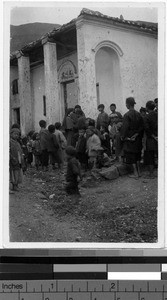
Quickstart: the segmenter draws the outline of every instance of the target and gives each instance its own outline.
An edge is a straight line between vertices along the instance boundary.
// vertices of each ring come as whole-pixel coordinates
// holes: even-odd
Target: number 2
[[[111,283],[110,291],[111,289],[115,289],[115,283]]]

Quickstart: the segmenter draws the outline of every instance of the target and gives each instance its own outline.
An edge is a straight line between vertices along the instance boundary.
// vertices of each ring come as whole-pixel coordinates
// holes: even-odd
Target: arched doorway
[[[111,47],[104,44],[102,46],[97,49],[95,57],[96,80],[97,104],[103,103],[106,107],[106,111],[108,111],[111,103],[115,103],[117,107],[121,106],[122,96],[122,88],[120,72],[119,57],[118,52],[114,49]],[[120,51],[119,55],[122,55],[121,51]]]
[[[65,112],[68,108],[73,108],[77,103],[78,105],[78,78],[74,64],[70,61],[68,60],[62,64],[58,72],[58,79],[60,86],[60,94],[61,114],[61,120],[63,119]]]

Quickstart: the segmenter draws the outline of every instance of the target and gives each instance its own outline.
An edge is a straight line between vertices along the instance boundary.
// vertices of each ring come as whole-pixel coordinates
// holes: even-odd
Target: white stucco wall
[[[48,119],[43,114],[43,95],[45,95],[45,89],[44,70],[44,65],[42,65],[31,69],[31,78],[32,94],[33,102],[34,110],[33,108],[34,116],[33,115],[34,123],[34,129],[35,131],[39,131],[40,127],[39,126],[39,122],[41,119],[46,120]],[[75,65],[76,71],[77,73],[77,55],[78,54],[74,53],[62,59],[57,61],[57,65],[58,73],[60,68],[62,64],[69,60]],[[60,110],[60,120],[61,122],[64,116],[63,104]],[[59,96],[62,102],[63,97],[60,84],[59,85]]]
[[[122,56],[119,55],[120,70],[122,86],[122,99],[116,103],[117,109],[123,113],[126,112],[125,101],[126,98],[133,95],[135,98],[137,103],[136,107],[137,111],[141,106],[145,106],[146,101],[156,98],[158,93],[157,88],[157,40],[149,35],[145,35],[137,31],[133,32],[129,30],[120,29],[113,28],[109,25],[83,21],[85,22],[78,26],[77,32],[78,44],[78,48],[81,48],[81,43],[85,50],[83,53],[83,65],[89,64],[89,69],[94,69],[96,50],[96,46],[103,41],[110,41],[116,44],[122,50],[123,54]],[[91,105],[95,105],[94,102],[95,95],[93,87],[92,88],[93,96],[93,101],[90,101],[90,106],[89,111],[94,111]],[[108,109],[105,110],[109,112],[110,99],[107,96],[108,100]],[[95,80],[91,78],[92,86],[95,82]],[[83,36],[84,38],[84,45],[83,42]],[[80,56],[80,62],[81,60],[81,54]],[[82,84],[85,84],[84,80]],[[91,88],[89,88],[90,92]]]
[[[78,65],[77,67],[77,53],[73,53],[69,55],[59,60],[58,60],[57,64],[58,68],[58,73],[59,71],[59,70],[62,64],[63,64],[68,60],[72,61],[72,62],[75,66],[77,72]]]
[[[32,89],[33,105],[33,111],[34,129],[36,131],[40,131],[39,122],[41,119],[46,120],[46,118],[43,114],[43,97],[45,94],[44,75],[44,66],[42,65],[40,66],[35,68],[31,70],[31,85]]]

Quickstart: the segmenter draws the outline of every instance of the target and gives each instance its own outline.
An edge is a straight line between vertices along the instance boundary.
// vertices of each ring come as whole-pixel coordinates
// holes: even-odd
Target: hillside
[[[40,23],[36,22],[38,23],[31,23],[17,26],[11,25],[10,28],[10,34],[11,38],[10,41],[10,51],[11,53],[17,50],[19,50],[27,44],[38,39],[47,33],[55,28],[57,29],[61,25],[57,24],[44,23]]]

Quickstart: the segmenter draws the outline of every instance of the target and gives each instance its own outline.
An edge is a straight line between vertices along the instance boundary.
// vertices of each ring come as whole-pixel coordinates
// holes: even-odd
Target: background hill
[[[10,53],[15,52],[13,51],[19,50],[25,46],[25,45],[38,39],[48,32],[54,29],[56,29],[61,26],[59,24],[41,23],[37,23],[39,22],[35,23],[31,23],[17,26],[11,25],[10,28]]]

